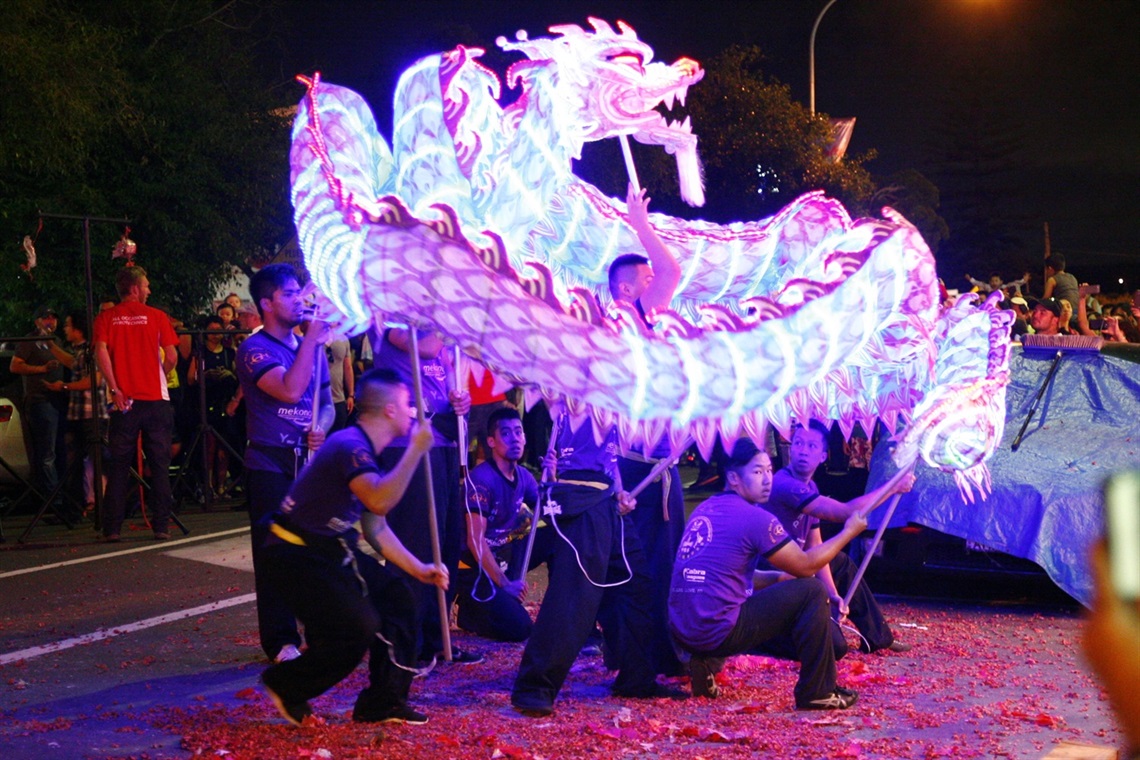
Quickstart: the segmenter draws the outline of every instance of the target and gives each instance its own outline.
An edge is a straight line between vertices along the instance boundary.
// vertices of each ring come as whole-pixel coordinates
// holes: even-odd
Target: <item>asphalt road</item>
[[[18,717],[25,730],[13,733],[0,729],[5,758],[117,756],[181,756],[178,739],[135,718],[154,706],[226,696],[255,683],[264,661],[255,637],[256,626],[246,513],[227,511],[183,514],[190,535],[159,543],[136,521],[119,544],[97,544],[89,524],[68,531],[60,526],[38,525],[24,546],[14,542],[17,531],[6,525],[8,540],[0,552],[0,711],[9,718]],[[82,730],[57,730],[63,720]],[[16,519],[10,524],[19,529],[28,521]],[[44,722],[44,730],[36,731],[36,716]]]

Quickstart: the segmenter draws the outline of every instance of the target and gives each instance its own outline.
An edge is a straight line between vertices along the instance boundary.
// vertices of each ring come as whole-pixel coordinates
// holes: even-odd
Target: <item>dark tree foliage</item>
[[[788,87],[764,75],[761,66],[764,58],[758,48],[733,46],[705,63],[705,78],[690,90],[686,107],[699,141],[699,150],[704,169],[707,203],[703,209],[689,209],[679,200],[675,164],[659,147],[632,145],[642,183],[654,199],[654,209],[690,218],[700,217],[719,222],[753,220],[772,215],[804,192],[821,189],[844,203],[855,214],[863,213],[875,186],[863,164],[874,155],[850,157],[836,163],[825,152],[833,137],[827,115],[812,116],[806,107],[792,100]],[[580,171],[606,191],[624,197],[625,169],[616,140],[588,146]]]
[[[949,226],[939,213],[941,203],[939,189],[917,170],[907,169],[895,173],[880,181],[879,188],[871,198],[869,203],[874,211],[884,206],[892,207],[918,228],[932,253],[937,254],[941,245],[949,236]]]
[[[287,187],[290,106],[298,100],[298,89],[272,86],[259,72],[255,51],[275,27],[270,0],[103,0],[11,0],[0,35],[0,138],[5,146],[0,155],[0,330],[8,335],[28,329],[30,309],[39,302],[63,309],[84,303],[83,238],[81,222],[48,219],[37,240],[38,265],[30,277],[18,268],[25,258],[19,240],[37,230],[37,212],[130,219],[131,236],[138,244],[137,262],[146,268],[152,282],[152,301],[184,315],[202,307],[231,267],[261,259],[292,236]],[[91,224],[95,300],[111,297],[113,274],[122,264],[109,255],[123,228],[115,224]]]
[[[1008,279],[1020,276],[1030,265],[1021,234],[1027,229],[1023,203],[1014,174],[1024,150],[1024,125],[1017,118],[994,107],[1002,98],[992,84],[995,78],[980,67],[971,66],[963,70],[951,101],[954,105],[941,121],[941,128],[933,132],[929,153],[934,158],[927,172],[941,190],[941,213],[949,227],[949,237],[939,251],[939,271],[953,288],[966,272],[978,278],[993,271]]]

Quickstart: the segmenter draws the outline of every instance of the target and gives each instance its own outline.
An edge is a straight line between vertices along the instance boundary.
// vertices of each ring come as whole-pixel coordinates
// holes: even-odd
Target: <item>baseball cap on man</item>
[[[42,319],[48,316],[59,318],[55,309],[46,305],[41,305],[34,313],[34,319]]]
[[[1060,302],[1056,299],[1051,297],[1046,299],[1034,299],[1029,304],[1031,309],[1040,307],[1050,312],[1055,316],[1060,317],[1062,312],[1062,308]]]

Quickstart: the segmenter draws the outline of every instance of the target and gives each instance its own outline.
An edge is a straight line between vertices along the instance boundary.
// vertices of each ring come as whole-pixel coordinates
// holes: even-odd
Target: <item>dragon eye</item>
[[[608,57],[609,62],[633,66],[638,68],[642,68],[642,60],[641,56],[635,53],[628,52],[613,55]]]

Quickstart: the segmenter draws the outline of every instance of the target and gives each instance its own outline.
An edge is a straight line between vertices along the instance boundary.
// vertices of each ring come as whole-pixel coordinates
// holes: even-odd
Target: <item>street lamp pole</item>
[[[815,112],[815,44],[816,34],[822,18],[837,0],[829,0],[817,17],[813,25],[810,38],[809,49],[809,88],[810,92],[809,101],[810,111],[813,116]]]

